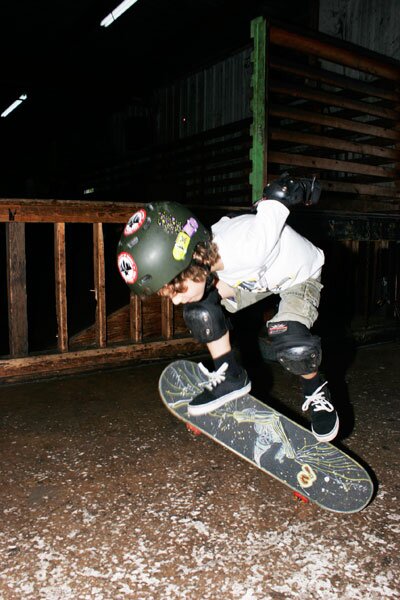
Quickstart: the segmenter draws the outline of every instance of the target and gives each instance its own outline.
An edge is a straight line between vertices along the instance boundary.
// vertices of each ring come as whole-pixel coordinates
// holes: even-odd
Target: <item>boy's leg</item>
[[[216,289],[199,302],[189,303],[184,306],[183,315],[185,322],[195,339],[206,344],[214,363],[215,371],[210,373],[202,364],[200,366],[210,381],[205,387],[203,392],[194,398],[189,405],[188,412],[192,415],[201,415],[216,409],[229,401],[242,396],[250,391],[251,385],[246,372],[237,362],[230,344],[229,325],[220,304],[220,297]]]
[[[282,292],[278,312],[268,323],[268,332],[280,364],[289,371],[302,377],[304,394],[303,411],[310,409],[313,433],[319,441],[330,441],[336,437],[339,426],[339,419],[332,403],[327,383],[320,374],[318,370],[321,360],[321,350],[320,339],[316,336],[311,335],[310,329],[318,316],[318,307],[322,286],[317,280],[309,280]]]

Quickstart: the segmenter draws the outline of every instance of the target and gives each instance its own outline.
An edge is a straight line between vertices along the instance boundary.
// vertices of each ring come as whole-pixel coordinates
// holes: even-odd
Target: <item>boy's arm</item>
[[[293,178],[287,173],[283,173],[279,178],[270,183],[264,188],[263,197],[260,201],[256,203],[258,217],[255,221],[252,232],[255,247],[264,255],[274,251],[275,246],[280,238],[291,208],[296,205],[302,203],[306,205],[314,204],[318,201],[321,191],[321,187],[315,178]],[[254,250],[255,256],[259,255]]]

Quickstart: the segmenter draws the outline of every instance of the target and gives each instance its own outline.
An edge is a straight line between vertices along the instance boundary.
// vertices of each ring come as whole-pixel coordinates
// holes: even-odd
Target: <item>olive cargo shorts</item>
[[[278,311],[268,323],[284,321],[297,321],[303,324],[310,330],[318,316],[318,308],[320,300],[320,294],[323,287],[319,280],[311,278],[303,282],[293,286],[279,293],[280,300]],[[222,300],[221,303],[229,312],[234,313],[264,299],[274,294],[271,292],[250,292],[241,288],[235,288],[235,300],[236,306],[226,300]]]

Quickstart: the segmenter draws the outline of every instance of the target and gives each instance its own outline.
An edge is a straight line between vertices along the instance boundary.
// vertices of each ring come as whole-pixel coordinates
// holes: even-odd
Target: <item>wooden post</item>
[[[105,286],[104,244],[103,231],[102,223],[93,223],[93,244],[94,266],[94,288],[96,303],[96,341],[97,347],[102,348],[106,347],[107,341],[107,324],[106,309]]]
[[[28,355],[28,327],[27,304],[26,281],[25,223],[13,222],[5,224],[6,230],[7,281],[8,303],[9,345],[10,356],[14,358]]]
[[[166,297],[161,297],[161,313],[162,311],[161,319],[162,337],[168,340],[173,338],[174,322],[174,316],[173,309],[174,305],[170,299]]]
[[[54,223],[54,246],[55,268],[55,285],[56,307],[57,322],[58,334],[57,338],[58,350],[61,352],[68,352],[68,334],[67,311],[66,275],[66,260],[65,237],[65,223]]]
[[[251,36],[254,40],[254,47],[252,55],[253,72],[251,81],[252,89],[252,98],[251,105],[253,121],[250,130],[252,141],[252,146],[250,152],[250,157],[252,165],[252,169],[250,175],[250,183],[252,187],[252,199],[253,203],[262,197],[263,188],[267,179],[267,146],[266,123],[266,50],[267,43],[266,22],[264,17],[258,17],[251,22]]]
[[[142,341],[142,303],[140,297],[132,293],[130,296],[130,337],[134,342],[138,342]]]

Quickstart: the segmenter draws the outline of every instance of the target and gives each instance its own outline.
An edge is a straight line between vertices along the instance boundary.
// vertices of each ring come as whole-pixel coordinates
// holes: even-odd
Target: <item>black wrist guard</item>
[[[270,199],[279,201],[287,207],[302,203],[306,205],[312,205],[318,202],[321,192],[321,187],[316,177],[310,178],[299,178],[297,179],[290,177],[289,173],[285,172],[277,179],[266,185],[263,191],[263,199]]]

